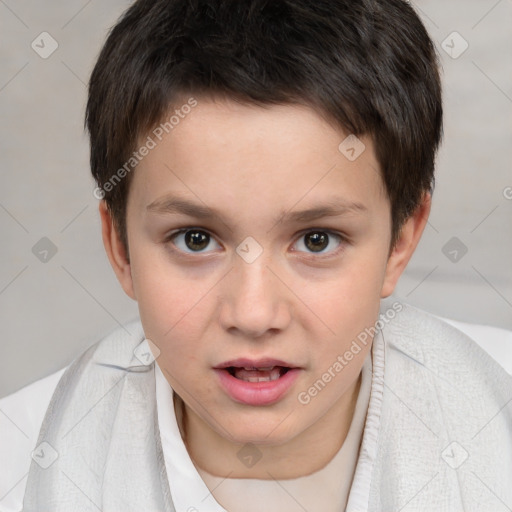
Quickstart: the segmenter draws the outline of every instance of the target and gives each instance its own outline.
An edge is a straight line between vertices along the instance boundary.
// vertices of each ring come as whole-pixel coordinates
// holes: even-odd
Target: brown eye
[[[343,242],[346,240],[342,235],[326,230],[316,229],[318,230],[311,230],[302,235],[295,243],[294,246],[293,251],[302,252],[312,254],[318,254],[318,256],[332,256],[338,253],[344,246]]]
[[[209,251],[205,251],[212,243],[216,244],[216,248],[220,247],[218,243],[210,236],[210,234],[202,230],[196,229],[183,229],[170,236],[168,240],[172,241],[177,248],[183,252],[188,253],[211,252]]]
[[[199,231],[187,231],[185,234],[185,243],[188,248],[194,251],[198,251],[202,250],[207,247],[210,239],[209,235],[203,232]]]
[[[327,234],[323,232],[313,232],[305,235],[305,244],[308,249],[314,252],[320,252],[324,250],[328,246],[329,242],[329,238]]]

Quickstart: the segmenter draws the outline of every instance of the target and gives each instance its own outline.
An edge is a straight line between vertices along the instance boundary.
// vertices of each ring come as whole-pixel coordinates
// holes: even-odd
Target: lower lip
[[[215,370],[220,380],[221,385],[230,397],[237,402],[248,405],[257,406],[270,405],[280,400],[292,386],[298,377],[300,369],[289,369],[284,375],[274,381],[258,382],[249,382],[235,378],[227,370],[219,369]]]

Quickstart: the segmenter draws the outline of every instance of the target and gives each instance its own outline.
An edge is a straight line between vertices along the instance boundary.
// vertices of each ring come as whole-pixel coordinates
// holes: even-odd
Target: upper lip
[[[223,369],[231,367],[242,368],[268,368],[278,366],[288,368],[297,368],[297,366],[291,363],[271,358],[252,359],[246,358],[240,358],[236,359],[227,361],[215,366],[215,369]]]

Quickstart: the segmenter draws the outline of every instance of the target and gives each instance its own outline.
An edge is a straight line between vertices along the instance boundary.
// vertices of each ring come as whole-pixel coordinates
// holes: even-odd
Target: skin
[[[230,474],[230,478],[296,478],[324,468],[344,442],[352,417],[360,382],[361,367],[370,348],[370,343],[308,404],[303,406],[296,397],[309,388],[350,346],[359,333],[377,322],[381,298],[389,296],[419,241],[430,212],[430,196],[426,193],[419,207],[403,226],[400,238],[390,254],[391,210],[370,138],[360,137],[367,148],[353,163],[337,149],[347,135],[306,107],[286,105],[263,108],[222,100],[204,100],[140,162],[134,174],[127,203],[128,259],[104,202],[100,202],[104,246],[123,290],[138,303],[145,335],[161,350],[156,362],[184,404],[183,436],[195,465],[217,476]],[[250,406],[233,401],[224,391],[213,368],[222,362],[242,357],[253,358],[269,357],[290,362],[302,369],[292,388],[279,402],[265,406]],[[169,194],[214,209],[219,215],[204,218],[147,208],[162,203]],[[281,215],[324,205],[331,200],[339,206],[343,202],[363,204],[363,209],[345,209],[340,215],[308,220],[285,220]],[[250,235],[264,250],[256,260],[249,264],[237,254],[236,247]],[[204,248],[198,252],[185,243],[185,236],[168,237],[183,227],[206,232]],[[262,457],[251,469],[242,464],[236,453],[247,443],[255,444]],[[319,253],[311,249],[311,232],[333,233]]]

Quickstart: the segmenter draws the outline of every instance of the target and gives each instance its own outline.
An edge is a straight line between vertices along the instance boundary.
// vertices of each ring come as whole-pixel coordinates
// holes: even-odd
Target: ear
[[[422,201],[413,214],[403,224],[399,238],[388,259],[385,275],[381,292],[381,298],[385,298],[392,294],[398,280],[413,254],[418,244],[429,217],[431,206],[431,194],[427,192],[423,196]]]
[[[123,289],[128,296],[136,300],[133,288],[133,283],[131,273],[131,268],[123,245],[120,239],[111,215],[104,200],[100,200],[99,209],[102,226],[102,236],[104,245],[108,258],[117,277]]]

